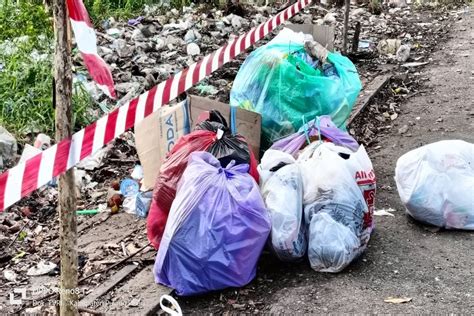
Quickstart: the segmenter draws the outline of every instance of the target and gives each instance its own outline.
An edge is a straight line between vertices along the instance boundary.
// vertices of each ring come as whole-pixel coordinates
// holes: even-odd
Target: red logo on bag
[[[375,183],[376,179],[375,174],[373,169],[368,172],[364,171],[357,171],[355,175],[355,180],[356,180],[358,185],[370,184]]]
[[[356,172],[355,177],[357,183],[363,193],[364,199],[366,203],[368,208],[368,212],[364,216],[364,228],[373,226],[373,215],[375,206],[376,184],[376,179],[375,174],[373,169],[368,172],[362,170]]]

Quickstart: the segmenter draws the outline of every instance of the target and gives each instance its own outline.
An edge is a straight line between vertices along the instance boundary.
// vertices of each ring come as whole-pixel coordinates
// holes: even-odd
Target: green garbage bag
[[[273,142],[295,132],[304,124],[305,120],[313,120],[316,116],[330,115],[333,122],[343,129],[362,86],[355,66],[349,59],[337,53],[328,52],[327,63],[322,65],[317,61],[312,61],[310,56],[305,52],[303,43],[296,43],[289,41],[285,44],[280,41],[274,44],[270,43],[259,48],[250,54],[241,67],[237,75],[231,90],[230,101],[230,106],[236,106],[260,113],[262,117],[262,149],[269,148]]]

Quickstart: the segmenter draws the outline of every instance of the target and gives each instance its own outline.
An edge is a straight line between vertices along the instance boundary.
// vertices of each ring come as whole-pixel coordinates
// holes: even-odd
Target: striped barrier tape
[[[312,0],[300,0],[267,21],[262,23],[245,34],[231,41],[216,51],[206,56],[202,60],[179,72],[136,98],[117,108],[85,128],[77,132],[70,138],[62,140],[55,145],[10,169],[0,175],[0,211],[4,210],[35,190],[46,184],[52,179],[70,169],[87,157],[91,155],[154,112],[218,69],[274,30],[278,26],[296,14],[309,4]]]

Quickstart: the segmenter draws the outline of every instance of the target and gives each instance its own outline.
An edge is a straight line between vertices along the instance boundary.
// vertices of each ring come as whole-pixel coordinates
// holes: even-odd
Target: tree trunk
[[[64,174],[59,177],[59,197],[60,241],[61,272],[60,281],[60,315],[78,315],[77,302],[78,298],[77,291],[78,287],[77,264],[77,228],[75,212],[76,206],[76,199],[74,187],[74,172],[72,168]],[[71,48],[68,39],[68,20],[65,0],[54,0],[53,5],[54,25],[56,45],[54,60],[54,66],[56,110],[56,119],[55,124],[57,141],[72,136],[72,83],[71,60]]]
[[[345,0],[345,10],[344,19],[343,38],[343,53],[346,54],[347,52],[347,45],[348,27],[349,18],[350,8],[350,0]]]

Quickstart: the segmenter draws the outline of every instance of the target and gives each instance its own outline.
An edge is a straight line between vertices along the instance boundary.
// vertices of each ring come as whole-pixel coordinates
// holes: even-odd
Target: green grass
[[[94,24],[99,26],[102,21],[110,17],[113,17],[117,19],[126,19],[138,16],[143,13],[146,5],[153,6],[167,1],[157,0],[84,0],[84,3]],[[193,1],[189,0],[170,0],[169,3],[171,8],[181,8],[184,6],[190,5]]]
[[[51,20],[41,5],[27,2],[18,4],[0,4],[0,30],[8,30],[0,33],[0,124],[9,130],[21,142],[26,141],[28,134],[45,133],[54,137],[54,109],[52,99],[53,61],[53,33]],[[97,106],[92,102],[91,98],[81,85],[75,85],[73,97],[74,115],[74,129],[77,130],[93,121],[95,117],[94,112]]]

